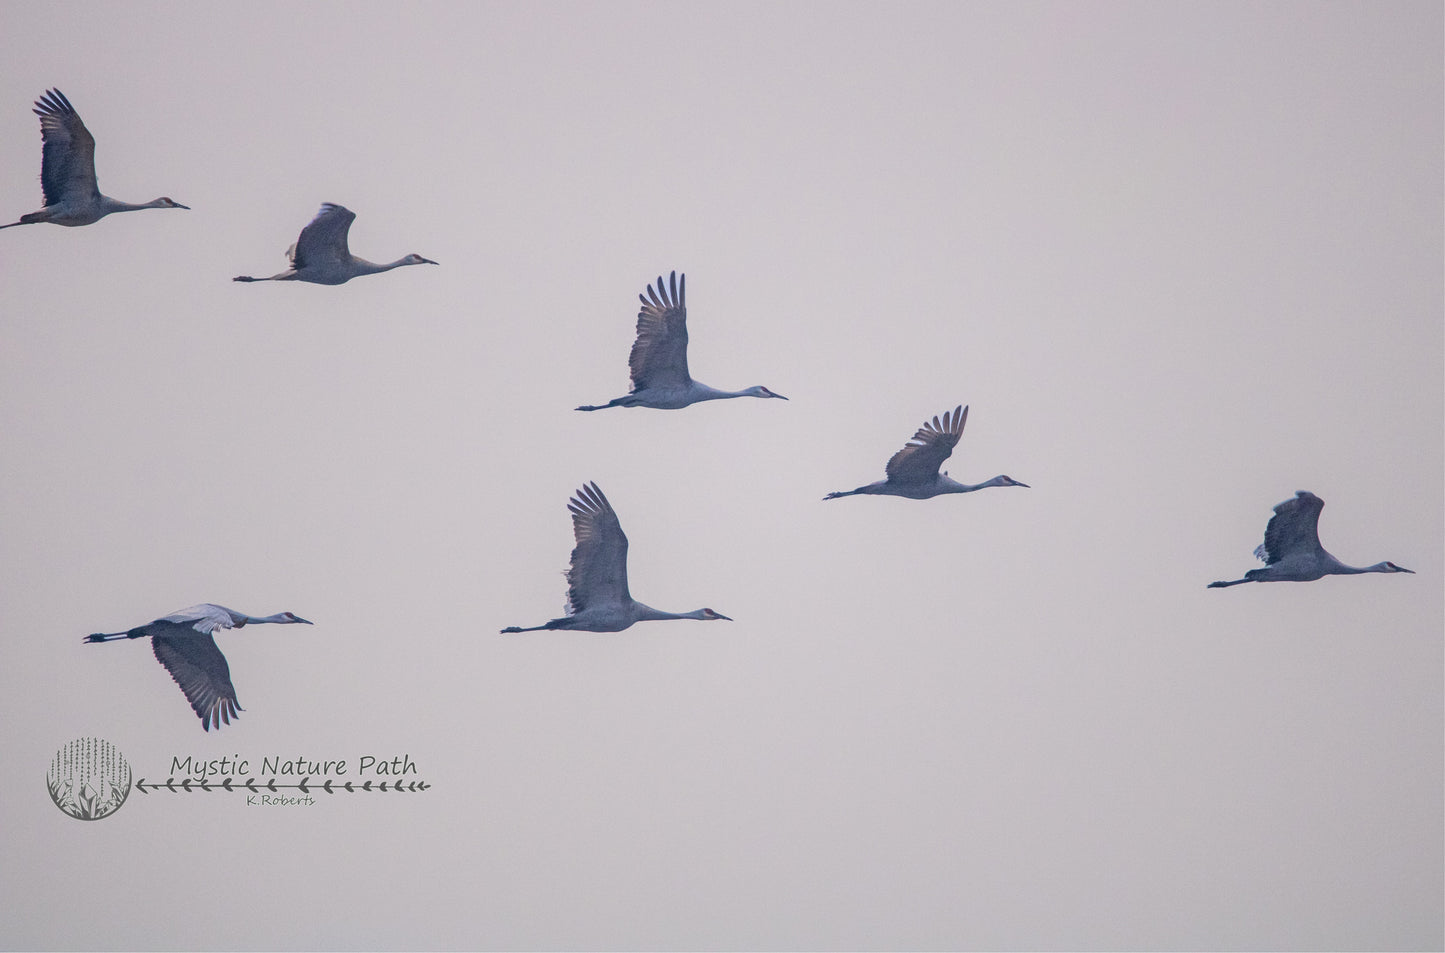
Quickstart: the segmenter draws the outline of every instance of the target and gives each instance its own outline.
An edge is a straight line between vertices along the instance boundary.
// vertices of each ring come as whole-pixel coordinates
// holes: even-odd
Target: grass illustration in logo
[[[130,766],[115,746],[101,739],[83,738],[71,742],[55,753],[46,777],[47,787],[53,802],[65,813],[79,820],[96,820],[111,815],[120,808],[130,793],[132,776]]]

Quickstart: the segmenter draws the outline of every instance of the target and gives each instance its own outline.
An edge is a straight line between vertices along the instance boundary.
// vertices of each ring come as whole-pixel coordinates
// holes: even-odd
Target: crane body
[[[153,653],[179,686],[207,731],[229,723],[241,710],[225,658],[214,640],[214,631],[258,624],[313,624],[289,612],[262,617],[254,617],[214,604],[199,604],[138,627],[115,633],[98,633],[87,636],[84,642],[104,642],[122,639],[151,638]]]
[[[94,163],[95,140],[63,93],[57,89],[49,89],[35,103],[34,111],[40,118],[43,144],[41,177],[44,207],[38,211],[22,215],[17,222],[0,225],[0,229],[26,224],[48,223],[71,227],[90,225],[112,213],[154,208],[190,208],[167,197],[161,197],[145,203],[135,204],[115,199],[100,193]]]

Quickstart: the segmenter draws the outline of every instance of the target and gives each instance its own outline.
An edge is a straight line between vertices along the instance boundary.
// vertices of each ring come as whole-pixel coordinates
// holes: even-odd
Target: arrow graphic
[[[135,789],[147,794],[162,790],[178,793],[209,792],[214,791],[259,793],[290,789],[309,794],[312,790],[333,794],[337,793],[378,792],[410,793],[428,790],[432,786],[423,781],[399,782],[340,782],[330,779],[314,783],[308,775],[296,783],[278,783],[276,778],[260,781],[252,777],[241,784],[231,777],[219,782],[189,778],[178,780],[172,777],[163,782],[149,782],[143,778],[134,783]]]

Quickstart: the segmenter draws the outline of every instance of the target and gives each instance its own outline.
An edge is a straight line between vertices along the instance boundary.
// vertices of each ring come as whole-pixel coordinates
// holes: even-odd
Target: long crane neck
[[[102,195],[99,204],[106,214],[137,210],[168,207],[162,198],[145,203],[138,204],[121,201],[108,196]]]
[[[690,619],[701,620],[705,618],[704,611],[700,609],[686,613],[672,613],[656,609],[641,603],[636,603],[635,615],[637,621],[648,621]]]
[[[773,394],[759,384],[755,386],[736,391],[723,391],[695,381],[692,386],[693,402],[708,400],[744,397],[776,397],[781,395]]]
[[[239,628],[246,625],[271,623],[282,624],[311,624],[308,620],[304,620],[289,612],[284,612],[262,617],[253,617],[237,612],[231,611],[234,627]]]
[[[747,391],[723,391],[694,381],[695,402],[710,400],[734,398],[748,396]]]
[[[387,263],[376,263],[353,256],[351,269],[353,276],[360,276],[381,273],[391,270],[409,263],[406,257]]]
[[[941,492],[948,493],[964,493],[976,491],[984,488],[1008,485],[1004,476],[1000,475],[978,484],[969,485],[958,482],[946,474],[940,474],[939,481],[944,488]]]
[[[387,271],[399,266],[403,262],[399,260],[391,263],[376,263],[357,257],[353,256],[349,270],[353,276],[359,276],[379,273]]]
[[[1383,562],[1365,567],[1357,567],[1346,565],[1334,559],[1334,566],[1331,570],[1331,574],[1354,574],[1377,573],[1387,573],[1397,571],[1390,567],[1389,562]]]

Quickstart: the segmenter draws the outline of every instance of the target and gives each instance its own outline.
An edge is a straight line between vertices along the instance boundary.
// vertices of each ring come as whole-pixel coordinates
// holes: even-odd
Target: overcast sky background
[[[1223,4],[8,5],[0,48],[0,220],[40,208],[37,95],[58,85],[95,135],[101,189],[131,202],[167,195],[193,209],[115,215],[85,229],[30,226],[0,232],[0,630],[5,641],[0,945],[23,948],[1440,948],[1442,929],[1442,15],[1439,3]],[[323,796],[314,807],[261,810],[230,794],[135,794],[113,818],[78,824],[48,803],[43,775],[56,749],[90,735],[107,739],[152,780],[177,756],[410,757],[433,788],[423,794]],[[633,595],[664,610],[718,609],[736,622],[646,623],[621,634],[497,633],[560,615],[571,535],[566,500],[586,480],[604,488],[630,538]],[[245,714],[208,735],[145,643],[81,644],[206,600],[258,615],[291,610],[317,623],[220,635]],[[687,273],[692,373],[719,389],[765,384],[791,401],[714,401],[682,411],[572,411],[625,393],[638,291],[673,268]],[[1419,573],[1205,590],[1250,568],[1272,506],[1303,488],[1323,496],[1322,542],[1347,564],[1396,561]],[[927,500],[821,497],[871,481],[922,421],[962,402],[972,409],[950,473],[969,483],[1004,473],[1033,486]],[[352,251],[377,261],[415,252],[441,262],[333,286],[231,283],[233,274],[269,275],[323,200],[355,210]]]

